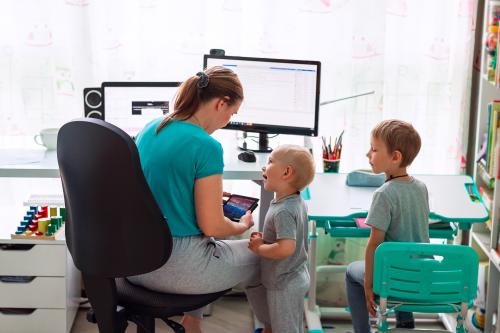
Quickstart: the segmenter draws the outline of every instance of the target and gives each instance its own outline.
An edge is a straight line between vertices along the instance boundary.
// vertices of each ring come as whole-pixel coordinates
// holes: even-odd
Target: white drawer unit
[[[10,276],[65,276],[66,264],[66,246],[62,244],[53,245],[49,244],[5,244],[0,244],[0,263],[8,263],[8,265],[0,265],[0,276],[6,275]]]
[[[0,239],[0,331],[12,333],[24,333],[29,332],[46,333],[69,333],[78,309],[81,285],[80,273],[74,266],[72,259],[63,241],[47,241],[41,242],[26,240],[20,241],[16,240]]]
[[[0,309],[0,329],[2,332],[15,333],[28,333],[33,332],[40,333],[69,332],[70,328],[66,328],[67,322],[66,314],[66,309],[24,309],[20,310],[16,309]]]

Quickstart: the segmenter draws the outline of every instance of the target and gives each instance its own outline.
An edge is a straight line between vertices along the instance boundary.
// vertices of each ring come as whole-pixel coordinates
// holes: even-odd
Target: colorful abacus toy
[[[63,207],[35,206],[30,206],[20,224],[14,234],[10,234],[12,239],[28,239],[51,240],[55,240],[57,235],[62,232],[64,232],[63,224],[66,220],[66,209]]]

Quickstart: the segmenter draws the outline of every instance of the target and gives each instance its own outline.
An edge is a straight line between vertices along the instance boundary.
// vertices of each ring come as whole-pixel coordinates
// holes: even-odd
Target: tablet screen
[[[225,216],[232,220],[238,220],[249,210],[253,210],[256,206],[258,199],[253,198],[249,197],[240,196],[236,196],[232,195],[228,200],[223,207]]]

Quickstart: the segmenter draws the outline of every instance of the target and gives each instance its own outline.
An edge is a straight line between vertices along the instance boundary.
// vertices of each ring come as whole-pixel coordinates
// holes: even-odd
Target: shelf
[[[487,75],[483,73],[481,76],[481,80],[482,79],[484,83],[482,84],[487,85],[491,88],[497,89],[499,87],[493,82],[488,80]]]
[[[481,77],[485,84],[487,84],[491,86],[492,87],[496,87],[494,82],[492,82],[487,78],[487,74],[483,73],[482,73]]]
[[[498,253],[493,249],[491,249],[489,255],[490,260],[496,267],[497,271],[499,271],[500,273],[500,257]]]
[[[474,231],[470,233],[472,237],[478,245],[480,249],[485,255],[485,256],[489,257],[490,249],[490,240],[491,236],[490,233],[483,231]]]
[[[494,184],[495,178],[490,176],[486,170],[485,171],[485,167],[482,162],[478,162],[477,165],[477,174],[478,176],[487,187],[488,189],[492,189],[494,188]]]

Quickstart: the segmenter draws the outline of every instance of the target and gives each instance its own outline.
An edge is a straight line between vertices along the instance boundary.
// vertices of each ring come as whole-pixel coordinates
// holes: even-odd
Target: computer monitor
[[[318,132],[318,123],[321,63],[317,61],[292,60],[228,56],[204,55],[204,68],[215,66],[222,66],[232,69],[238,76],[243,86],[245,98],[238,113],[232,117],[226,128],[236,130],[259,133],[259,143],[244,138],[239,144],[240,148],[258,151],[271,151],[267,134],[290,134],[306,136],[316,136]]]
[[[120,128],[133,137],[137,135],[147,123],[154,119],[165,115],[173,109],[173,103],[174,97],[180,84],[179,82],[103,82],[102,86],[105,121],[111,123]]]

